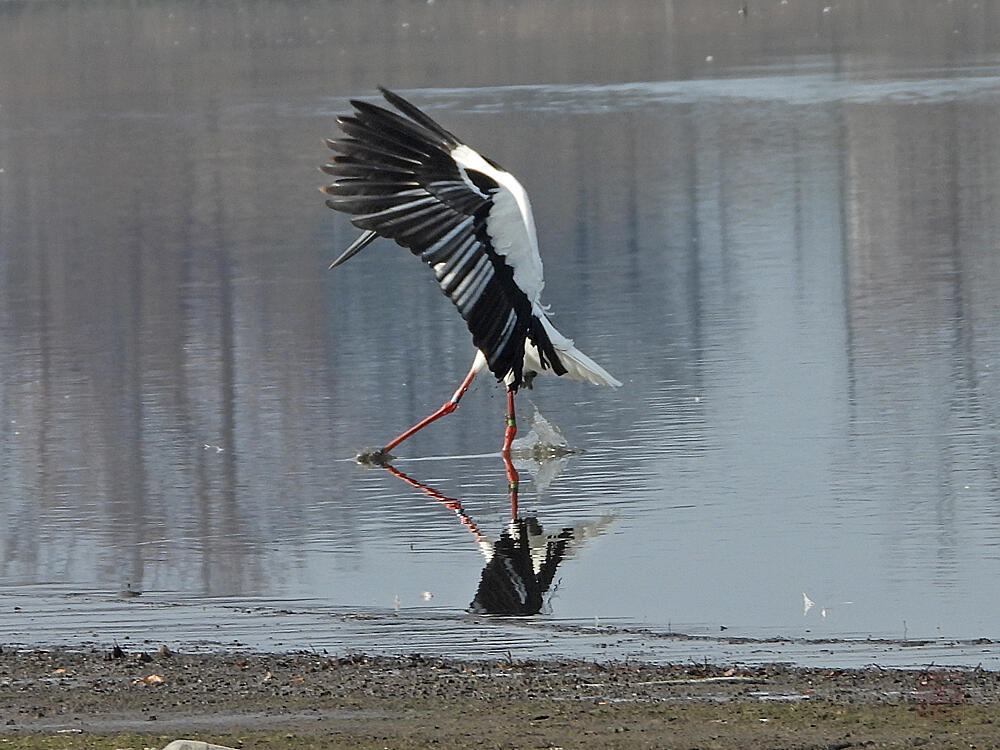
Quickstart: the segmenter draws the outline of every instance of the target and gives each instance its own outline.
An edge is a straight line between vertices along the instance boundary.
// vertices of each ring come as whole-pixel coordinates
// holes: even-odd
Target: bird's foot
[[[366,448],[357,454],[355,458],[356,462],[364,466],[371,467],[384,467],[390,463],[395,457],[383,448],[374,449],[370,448]]]

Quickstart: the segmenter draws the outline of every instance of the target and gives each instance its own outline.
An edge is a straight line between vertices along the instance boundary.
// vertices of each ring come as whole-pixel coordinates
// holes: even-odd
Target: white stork
[[[387,460],[391,449],[423,427],[455,409],[477,373],[486,367],[507,387],[507,415],[502,454],[507,456],[516,431],[513,396],[522,385],[529,387],[535,375],[544,372],[617,388],[622,384],[553,327],[540,300],[544,282],[533,217],[526,192],[515,177],[462,142],[402,97],[380,86],[380,92],[398,112],[364,101],[352,100],[353,114],[336,118],[343,135],[325,143],[337,154],[321,169],[336,179],[322,190],[329,195],[328,206],[351,215],[351,222],[364,232],[329,267],[339,266],[380,236],[392,239],[431,266],[441,289],[463,316],[478,351],[470,370],[448,403],[367,458],[379,463]]]

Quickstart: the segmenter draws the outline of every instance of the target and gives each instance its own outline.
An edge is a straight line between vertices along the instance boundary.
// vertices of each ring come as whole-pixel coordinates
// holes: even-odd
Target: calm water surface
[[[753,5],[746,18],[724,3],[634,4],[609,21],[604,4],[514,4],[499,15],[489,3],[203,4],[166,1],[150,6],[4,2],[0,16],[0,641],[30,644],[129,637],[299,647],[454,651],[454,633],[472,633],[476,651],[650,656],[660,635],[672,632],[704,637],[683,654],[754,659],[721,638],[932,640],[939,664],[952,640],[1000,639],[1000,58],[997,8],[911,2]],[[474,355],[465,326],[419,264],[392,243],[377,244],[334,273],[324,267],[356,234],[315,192],[334,116],[380,83],[395,87],[519,177],[532,196],[555,324],[626,384],[615,391],[544,379],[518,403],[524,432],[536,407],[581,453],[552,463],[521,462],[520,537],[512,521],[501,459],[503,392],[487,379],[475,384],[457,413],[398,448],[397,475],[355,466],[354,452],[385,441],[441,404],[461,378]],[[501,570],[535,562],[530,621],[484,623],[465,614],[513,601]],[[835,655],[792,658],[865,662],[882,657],[843,643]],[[1000,663],[1000,649],[984,643],[961,661]],[[129,583],[142,598],[116,596]]]

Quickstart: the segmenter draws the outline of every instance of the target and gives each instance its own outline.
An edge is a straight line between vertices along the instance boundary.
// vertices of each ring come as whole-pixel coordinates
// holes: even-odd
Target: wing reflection
[[[471,534],[486,562],[477,591],[468,609],[471,613],[516,616],[538,615],[545,605],[545,595],[550,591],[559,565],[587,539],[600,535],[612,522],[612,517],[606,516],[593,522],[561,528],[556,534],[546,534],[537,516],[521,516],[518,511],[518,473],[508,455],[502,455],[509,488],[511,519],[495,542],[491,542],[467,513],[458,499],[446,496],[429,486],[403,473],[390,464],[383,466],[390,473],[448,508]],[[552,476],[565,466],[565,458],[536,461],[536,476]],[[546,471],[548,463],[554,464],[552,472]]]

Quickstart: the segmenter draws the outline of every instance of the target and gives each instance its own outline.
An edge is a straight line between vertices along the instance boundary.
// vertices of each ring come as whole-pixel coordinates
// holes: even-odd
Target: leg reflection
[[[516,520],[518,516],[518,504],[519,476],[512,462],[509,451],[504,451],[501,455],[505,465],[506,477],[507,477],[511,511],[511,519]]]
[[[384,467],[388,472],[421,491],[426,495],[441,503],[454,512],[459,520],[473,535],[477,542],[488,542],[488,538],[479,530],[475,523],[465,512],[461,504],[457,499],[448,497],[434,489],[408,476],[391,465],[387,463]]]

